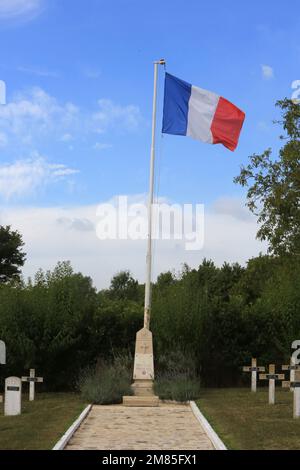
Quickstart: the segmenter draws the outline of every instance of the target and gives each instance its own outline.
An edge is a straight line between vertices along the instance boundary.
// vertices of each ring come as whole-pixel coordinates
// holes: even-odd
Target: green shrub
[[[191,354],[178,350],[174,351],[170,351],[166,354],[159,354],[157,358],[155,366],[157,373],[159,377],[172,376],[172,377],[181,376],[185,376],[190,378],[194,378],[197,375],[196,370],[196,363],[194,358]]]
[[[155,381],[154,388],[156,394],[163,400],[170,400],[175,401],[184,402],[192,400],[199,398],[200,390],[200,380],[197,378],[191,378],[187,375],[183,374],[179,375],[173,375],[169,375],[160,377]]]
[[[123,364],[121,360],[117,360],[113,363],[103,363],[95,368],[86,370],[80,377],[78,385],[83,398],[91,403],[104,405],[121,403],[124,395],[132,395],[131,382],[131,374],[129,369]]]
[[[184,352],[179,349],[174,351],[170,351],[166,354],[159,355],[156,364],[157,377],[154,386],[155,393],[163,400],[168,400],[184,402],[196,399],[199,397],[200,389],[200,380],[197,376],[197,373],[195,359],[191,354]]]

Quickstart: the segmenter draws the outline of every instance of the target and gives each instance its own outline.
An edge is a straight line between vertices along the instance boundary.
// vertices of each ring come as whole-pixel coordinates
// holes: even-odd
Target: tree
[[[12,280],[19,280],[21,272],[20,268],[24,265],[26,258],[26,254],[21,250],[24,245],[21,234],[17,231],[13,231],[10,226],[0,226],[0,284],[6,283]]]
[[[168,272],[161,273],[158,277],[157,276],[156,287],[162,291],[166,288],[175,283],[176,283],[176,281],[175,277],[171,271],[166,271]]]
[[[279,257],[259,254],[259,256],[248,260],[246,269],[244,269],[242,275],[233,289],[233,293],[241,296],[246,304],[252,305],[259,299],[266,288],[266,285],[277,271],[281,264],[283,264],[283,260]]]
[[[276,122],[282,125],[286,136],[280,136],[281,140],[285,142],[276,159],[273,158],[271,148],[260,154],[251,155],[249,165],[241,168],[240,175],[233,180],[244,187],[248,187],[247,204],[250,210],[257,215],[260,226],[257,236],[260,240],[267,240],[269,244],[269,252],[276,254],[287,254],[300,255],[300,105],[287,98],[276,103],[281,111],[282,120]]]
[[[117,300],[121,300],[125,299],[130,300],[138,300],[139,296],[139,286],[138,282],[134,279],[129,271],[121,271],[112,278],[110,287],[109,292],[111,298]]]

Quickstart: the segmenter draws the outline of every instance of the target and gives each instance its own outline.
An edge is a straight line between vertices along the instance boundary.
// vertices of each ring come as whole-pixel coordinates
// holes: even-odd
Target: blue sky
[[[249,155],[269,147],[278,148],[278,135],[281,130],[271,123],[278,115],[274,105],[276,100],[292,94],[291,83],[300,77],[300,59],[298,2],[292,0],[284,7],[281,2],[198,1],[192,0],[182,1],[92,0],[0,0],[0,40],[1,48],[0,77],[7,85],[7,105],[0,107],[0,201],[3,214],[20,210],[83,207],[106,201],[118,194],[146,194],[148,184],[153,78],[153,60],[165,57],[169,72],[191,83],[218,93],[238,105],[247,115],[238,150],[234,154],[221,146],[211,146],[182,137],[158,135],[157,152],[158,157],[159,195],[180,203],[205,203],[208,208],[213,208],[216,200],[243,200],[245,192],[231,182]],[[163,94],[163,68],[160,72],[158,128],[160,129]],[[35,259],[33,253],[28,262],[35,268],[39,261],[45,268],[55,260]],[[20,220],[16,218],[16,225],[20,226]]]

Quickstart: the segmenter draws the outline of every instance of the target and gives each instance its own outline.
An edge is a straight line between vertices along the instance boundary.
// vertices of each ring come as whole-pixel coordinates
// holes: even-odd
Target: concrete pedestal
[[[132,388],[135,396],[154,396],[153,385],[153,381],[151,380],[134,380],[136,381],[132,384]]]
[[[137,333],[134,364],[134,376],[133,374],[134,381],[132,388],[134,396],[129,396],[123,397],[123,404],[126,406],[159,406],[159,398],[154,395],[153,387],[154,373],[153,351],[152,334],[147,328],[144,328]]]

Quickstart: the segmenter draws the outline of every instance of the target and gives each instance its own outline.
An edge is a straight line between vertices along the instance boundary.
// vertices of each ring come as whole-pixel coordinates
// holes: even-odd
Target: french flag
[[[188,136],[206,143],[215,144],[221,143],[233,152],[237,147],[241,130],[245,119],[245,113],[229,101],[214,93],[194,86],[166,72],[165,81],[165,91],[163,121],[163,133],[168,134]]]

